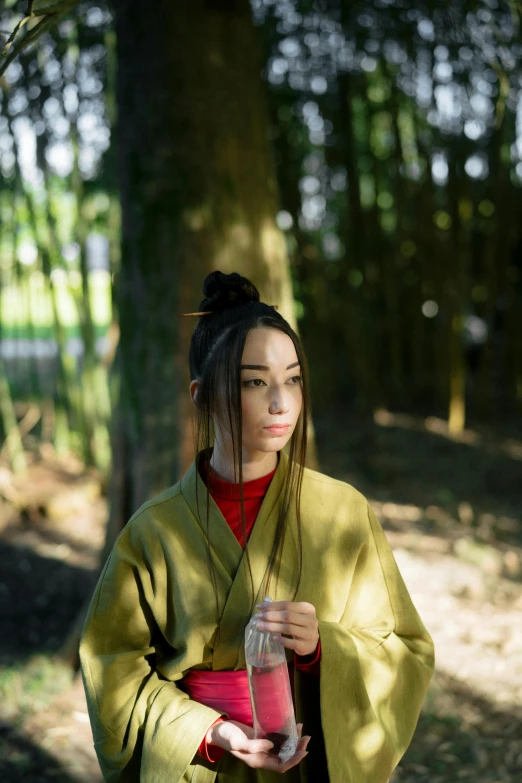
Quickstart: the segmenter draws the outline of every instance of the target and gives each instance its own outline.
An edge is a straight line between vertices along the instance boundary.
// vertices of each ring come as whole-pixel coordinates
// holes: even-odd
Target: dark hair
[[[263,594],[268,596],[273,571],[277,566],[277,579],[279,575],[281,553],[285,537],[288,512],[292,498],[295,502],[298,540],[299,572],[294,598],[300,585],[302,566],[302,545],[300,507],[301,486],[307,451],[307,435],[311,412],[311,404],[307,360],[299,337],[289,324],[271,305],[261,302],[259,292],[252,282],[237,273],[226,274],[215,270],[205,278],[203,286],[204,299],[200,303],[198,311],[213,311],[201,316],[192,336],[189,355],[191,380],[198,380],[196,425],[194,433],[194,446],[197,461],[201,451],[211,449],[212,412],[222,421],[223,412],[228,416],[234,459],[234,475],[239,477],[240,502],[244,541],[246,542],[246,526],[243,497],[243,474],[241,448],[242,419],[240,366],[247,335],[252,329],[271,328],[280,330],[292,339],[300,365],[302,396],[302,409],[289,444],[289,461],[283,487],[283,496]],[[219,605],[216,574],[211,553],[209,522],[209,494],[207,486],[207,502],[206,525],[208,554],[215,594],[219,633],[219,620],[221,613]],[[247,548],[246,555],[252,590],[252,612],[255,599],[251,566]]]

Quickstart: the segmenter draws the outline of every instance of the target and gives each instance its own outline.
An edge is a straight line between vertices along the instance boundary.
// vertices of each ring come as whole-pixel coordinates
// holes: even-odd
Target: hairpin
[[[180,315],[187,316],[199,316],[213,313],[215,311],[198,311],[200,312],[195,312],[183,313]],[[268,305],[271,307],[277,310],[279,306],[275,305]]]

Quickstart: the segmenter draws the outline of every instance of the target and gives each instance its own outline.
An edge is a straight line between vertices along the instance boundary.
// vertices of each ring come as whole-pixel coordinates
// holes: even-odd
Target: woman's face
[[[302,408],[302,392],[300,367],[293,342],[289,336],[277,329],[269,328],[252,329],[247,336],[243,352],[240,371],[243,429],[243,460],[255,460],[256,454],[280,451],[291,438]],[[213,413],[216,443],[226,451],[231,459],[232,440],[226,414],[220,417],[220,422]],[[191,399],[196,403],[198,380],[192,380],[190,386]],[[289,425],[278,431],[269,428],[279,424]]]
[[[267,328],[258,328],[250,331],[247,336],[241,362],[241,388],[243,427],[242,450],[251,456],[257,451],[264,452],[272,452],[281,450],[292,436],[302,407],[302,393],[300,368],[294,344],[289,336],[277,329]],[[288,425],[285,429],[275,430],[267,429],[281,424]]]
[[[241,360],[241,406],[243,418],[243,460],[255,460],[256,454],[280,451],[292,437],[303,403],[300,369],[294,344],[288,335],[278,329],[252,329],[247,336]],[[228,453],[228,458],[232,460],[232,439],[226,414],[220,417],[220,422],[213,413],[216,443]],[[193,380],[190,385],[190,393],[194,404],[199,381]],[[267,429],[277,424],[286,424],[286,428],[278,430]]]

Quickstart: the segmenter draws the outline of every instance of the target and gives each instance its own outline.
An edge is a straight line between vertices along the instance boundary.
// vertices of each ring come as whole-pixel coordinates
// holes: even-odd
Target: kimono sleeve
[[[322,649],[320,683],[321,718],[331,783],[341,783],[346,780],[356,783],[386,783],[408,747],[414,733],[426,691],[434,669],[434,645],[413,604],[384,533],[370,505],[366,502],[366,536],[359,551],[351,587],[344,613],[339,623],[318,620]]]
[[[155,584],[153,567],[142,551],[143,544],[131,519],[118,538],[97,583],[83,628],[80,644],[80,664],[95,748],[105,781],[112,783],[175,783],[188,779],[185,775],[208,728],[222,713],[193,700],[173,682],[160,677],[154,665],[156,644],[160,633],[145,594],[152,584],[155,590],[167,589],[167,585]]]

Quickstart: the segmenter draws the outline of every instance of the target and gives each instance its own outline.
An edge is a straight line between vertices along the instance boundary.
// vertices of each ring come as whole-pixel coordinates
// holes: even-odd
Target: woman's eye
[[[243,383],[245,387],[255,388],[259,388],[259,385],[265,382],[261,379],[251,379]],[[302,379],[302,376],[296,374],[290,380],[295,382],[290,385],[298,385]]]

